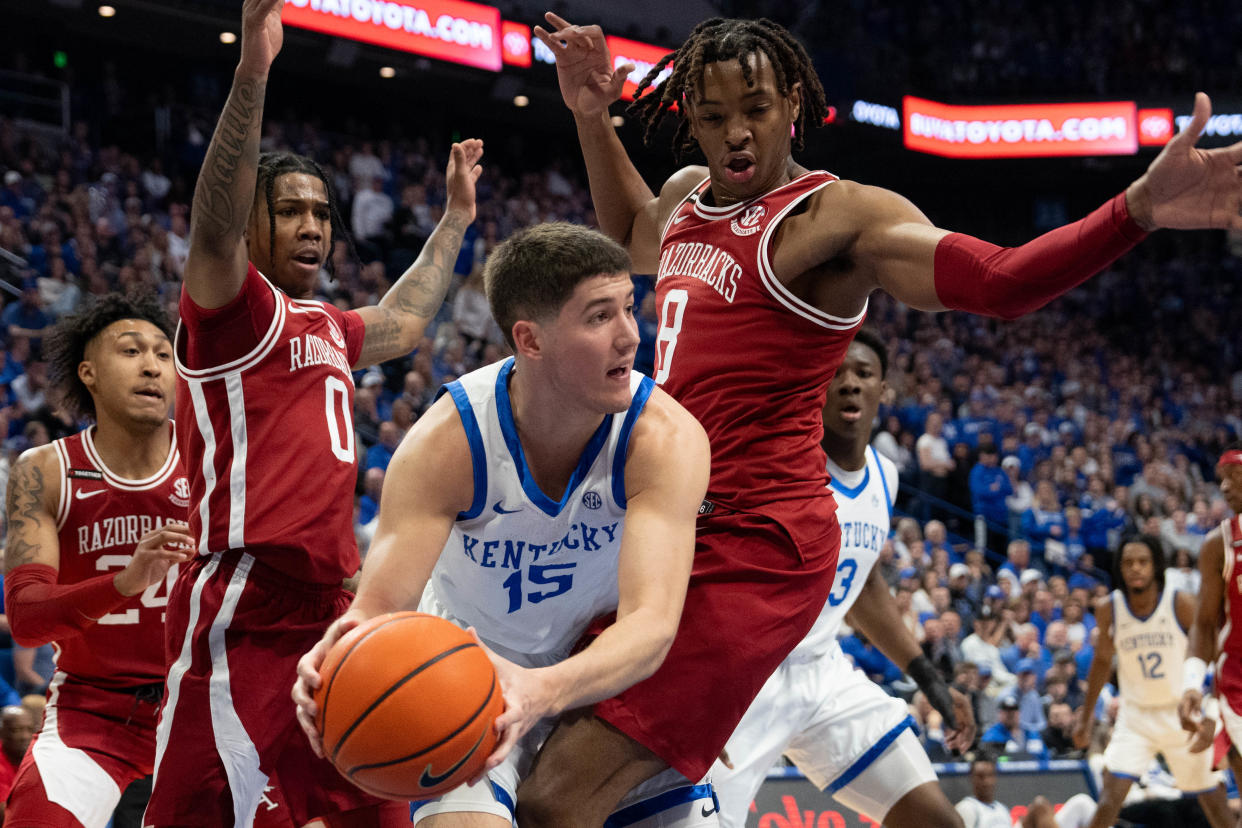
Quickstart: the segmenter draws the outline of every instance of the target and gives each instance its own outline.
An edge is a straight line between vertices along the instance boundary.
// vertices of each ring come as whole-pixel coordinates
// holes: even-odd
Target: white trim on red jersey
[[[69,466],[69,459],[62,440],[57,440],[52,443],[56,453],[59,469],[60,488],[56,516],[56,525],[58,532],[64,527],[71,505],[69,487],[66,483]]]
[[[100,455],[93,441],[94,427],[89,427],[83,431],[83,447],[87,456],[103,475],[105,482],[112,487],[126,491],[140,491],[152,489],[165,482],[179,464],[180,458],[174,421],[169,420],[171,435],[170,450],[162,467],[154,475],[141,479],[131,479],[122,477],[111,471]]]
[[[231,373],[244,371],[261,361],[276,344],[283,329],[285,318],[285,301],[287,297],[259,273],[264,282],[274,294],[275,302],[275,310],[271,324],[259,342],[251,351],[232,361],[219,366],[200,369],[190,369],[180,361],[180,344],[183,325],[179,320],[174,337],[174,362],[178,374],[187,381],[216,379]]]

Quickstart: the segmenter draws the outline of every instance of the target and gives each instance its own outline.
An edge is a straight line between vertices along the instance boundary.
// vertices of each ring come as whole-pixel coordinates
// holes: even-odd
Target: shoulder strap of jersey
[[[890,519],[892,518],[893,499],[883,467],[881,460],[874,446],[870,445],[868,447],[884,492],[887,509]]]

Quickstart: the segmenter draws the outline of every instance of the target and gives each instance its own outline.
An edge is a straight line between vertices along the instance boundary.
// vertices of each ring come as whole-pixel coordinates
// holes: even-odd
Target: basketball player
[[[446,212],[419,257],[376,306],[348,312],[310,299],[341,223],[327,181],[312,160],[288,154],[258,154],[262,108],[269,69],[282,44],[281,0],[246,0],[243,10],[241,55],[231,91],[197,180],[174,356],[179,374],[178,417],[190,484],[190,525],[199,553],[179,579],[168,604],[168,687],[159,725],[154,789],[144,820],[151,826],[249,826],[273,772],[294,822],[341,813],[358,822],[380,809],[381,803],[352,786],[304,743],[288,695],[298,659],[349,605],[342,581],[356,572],[360,562],[352,530],[352,493],[356,477],[351,370],[411,352],[443,298],[465,230],[472,220],[481,141],[454,143],[447,171]],[[404,807],[387,807],[393,825],[406,822]]]
[[[1132,783],[1146,772],[1157,754],[1162,754],[1181,792],[1196,795],[1212,827],[1225,828],[1233,824],[1224,787],[1217,782],[1208,752],[1193,752],[1177,718],[1178,692],[1186,649],[1186,632],[1195,617],[1195,597],[1165,586],[1165,562],[1161,540],[1150,535],[1138,535],[1121,544],[1115,581],[1122,586],[1096,602],[1094,613],[1100,632],[1089,671],[1087,691],[1074,734],[1075,747],[1086,749],[1090,742],[1097,697],[1116,665],[1121,701],[1116,724],[1104,756],[1105,766],[1097,808],[1090,824],[1094,828],[1114,825]]]
[[[7,492],[6,609],[14,638],[22,646],[55,645],[56,665],[41,729],[18,769],[5,819],[9,825],[105,826],[128,784],[151,773],[155,756],[155,730],[164,674],[164,611],[179,565],[193,557],[194,539],[185,523],[188,487],[169,416],[175,384],[169,324],[157,298],[107,295],[78,315],[62,319],[45,340],[50,379],[64,409],[75,417],[90,416],[96,423],[82,432],[25,452],[15,464]]]
[[[1211,744],[1215,722],[1201,713],[1206,664],[1219,654],[1216,664],[1216,689],[1225,731],[1234,746],[1242,744],[1242,656],[1242,624],[1234,622],[1242,617],[1242,529],[1242,443],[1235,443],[1223,452],[1216,467],[1220,490],[1234,515],[1207,535],[1200,550],[1198,566],[1201,577],[1197,608],[1188,638],[1187,657],[1183,666],[1182,695],[1178,710],[1183,729],[1195,734],[1195,749],[1204,750]],[[1236,750],[1228,750],[1229,762],[1236,778],[1242,778],[1242,763]]]
[[[1011,250],[936,228],[910,202],[891,192],[804,169],[791,156],[793,132],[800,147],[807,124],[820,124],[826,111],[823,92],[805,50],[784,29],[768,21],[710,19],[647,75],[648,86],[672,62],[671,73],[635,103],[650,136],[667,113],[678,119],[677,147],[699,147],[708,163],[676,172],[655,197],[627,156],[608,117],[631,66],[614,67],[599,27],[576,27],[549,13],[554,32],[536,31],[554,53],[563,96],[575,117],[598,217],[604,231],[628,246],[638,272],[656,273],[661,322],[655,380],[704,424],[712,444],[712,475],[681,627],[667,660],[651,678],[595,708],[596,717],[556,731],[519,797],[520,822],[527,828],[603,818],[626,788],[668,763],[693,780],[707,770],[766,678],[809,630],[831,589],[840,538],[819,443],[822,398],[875,289],[883,289],[912,307],[933,311],[953,308],[1012,319],[1039,307],[1102,269],[1157,227],[1242,227],[1238,209],[1242,188],[1236,169],[1242,146],[1200,152],[1193,145],[1211,113],[1207,96],[1198,95],[1191,125],[1171,141],[1139,180],[1087,218]],[[611,757],[586,772],[575,757],[594,754]]]
[[[767,681],[726,745],[732,769],[718,764],[711,777],[720,805],[720,824],[729,828],[744,827],[750,804],[770,768],[783,753],[813,782],[846,806],[894,828],[909,826],[961,826],[961,819],[940,788],[928,757],[914,732],[905,703],[888,695],[852,666],[836,639],[844,618],[914,678],[947,723],[949,748],[964,750],[974,741],[974,724],[969,699],[950,690],[905,625],[891,623],[897,612],[896,603],[874,564],[889,532],[898,483],[896,466],[869,446],[870,431],[886,388],[887,355],[882,341],[868,329],[859,329],[831,383],[823,413],[823,445],[843,536],[834,586],[812,630]]]
[[[312,692],[322,681],[317,672],[331,644],[345,631],[378,614],[417,607],[473,629],[493,656],[507,707],[497,723],[499,741],[486,766],[487,779],[413,806],[412,819],[424,828],[511,826],[514,795],[554,717],[605,699],[653,673],[674,637],[693,556],[695,520],[708,480],[709,447],[703,429],[683,408],[631,367],[638,343],[629,257],[621,246],[593,230],[554,222],[522,231],[496,247],[485,264],[485,284],[492,311],[516,355],[453,381],[401,442],[386,476],[378,525],[355,601],[300,664],[294,695],[304,730],[319,748]],[[616,611],[616,620],[576,654],[569,655],[593,618]],[[693,807],[715,813],[709,787],[680,806],[687,816]]]

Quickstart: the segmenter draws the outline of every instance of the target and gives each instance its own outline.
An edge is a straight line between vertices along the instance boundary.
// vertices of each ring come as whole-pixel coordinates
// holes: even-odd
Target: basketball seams
[[[388,618],[352,643],[349,648],[332,670],[332,674],[327,685],[324,689],[322,698],[318,704],[317,725],[321,735],[324,731],[326,711],[331,692],[337,676],[352,653],[373,634],[394,621],[401,620],[403,616],[391,614]]]
[[[389,697],[416,676],[453,654],[479,646],[472,642],[467,642],[441,652],[425,661],[401,678],[393,683],[360,714],[338,740],[332,754],[332,761],[335,763],[347,740],[367,718],[374,711]],[[375,628],[379,629],[386,625],[381,624]],[[369,632],[360,641],[370,636]],[[348,772],[351,773],[360,768],[355,768]],[[342,666],[338,665],[337,674]],[[325,695],[325,708],[327,699]]]
[[[496,691],[496,680],[493,676],[492,683],[485,698],[479,707],[469,715],[457,729],[437,742],[409,755],[388,761],[355,766],[349,769],[346,774],[352,778],[354,773],[373,769],[389,767],[417,759],[427,753],[436,749],[453,740],[469,727],[487,708],[491,703]],[[489,730],[484,730],[479,739],[471,749],[456,763],[457,767],[451,772],[450,776],[474,754],[486,739]]]

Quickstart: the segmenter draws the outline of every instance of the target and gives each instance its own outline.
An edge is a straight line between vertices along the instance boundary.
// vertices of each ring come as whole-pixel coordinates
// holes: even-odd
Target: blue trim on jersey
[[[515,813],[515,805],[512,797],[507,791],[491,780],[488,780],[494,797],[497,803],[505,807],[509,812],[511,821]],[[409,819],[412,822],[416,813],[419,808],[428,803],[437,801],[439,797],[421,800],[409,801]]]
[[[830,482],[830,487],[835,495],[840,495],[852,500],[856,498],[865,489],[869,482],[870,476],[870,465],[864,465],[864,476],[858,485],[852,488],[845,487],[839,480],[833,478]]]
[[[909,714],[903,721],[893,727],[886,733],[870,748],[856,760],[839,776],[823,789],[828,794],[834,794],[854,780],[858,775],[875,761],[900,735],[906,729],[914,730],[915,720]]]
[[[530,501],[542,511],[552,517],[558,516],[573,495],[576,489],[586,476],[606,441],[611,429],[613,414],[606,415],[586,446],[559,502],[553,500],[540,489],[529,470],[517,432],[508,391],[508,378],[514,366],[514,360],[511,356],[501,368],[496,379],[495,394],[498,419],[506,445],[514,462],[521,486]]]
[[[1129,601],[1128,596],[1123,587],[1115,590],[1120,594],[1129,615],[1140,622],[1145,622],[1151,618],[1159,609],[1164,598],[1163,591],[1158,597],[1156,605],[1150,613],[1142,616],[1134,612]]]
[[[649,377],[644,376],[632,400],[621,428],[614,455],[611,475],[613,497],[617,506],[624,510],[627,506],[624,473],[628,450],[628,443],[632,429],[655,387],[654,381]]]
[[[487,487],[487,472],[486,453],[480,428],[467,393],[459,380],[443,386],[437,395],[437,399],[446,392],[450,394],[457,409],[468,440],[472,460],[474,495],[472,503],[468,511],[459,513],[456,520],[468,520],[480,515],[486,503]]]
[[[1170,600],[1173,616],[1178,626],[1185,635],[1189,636],[1189,629],[1183,625],[1177,612],[1177,597],[1180,591],[1174,588]]]
[[[885,495],[887,505],[890,519],[891,521],[893,505],[894,505],[892,496],[890,492],[879,456],[874,447],[869,445],[868,447],[872,454]]]
[[[1213,787],[1201,790],[1193,791],[1182,791],[1183,798],[1194,796],[1198,796],[1214,792],[1220,786],[1213,786]]]
[[[676,806],[710,797],[718,810],[719,804],[711,783],[677,788],[614,812],[604,823],[604,828],[621,828],[631,825]]]
[[[1105,768],[1109,773],[1113,777],[1126,780],[1133,782],[1139,781],[1139,776],[1121,773],[1112,771]]]

